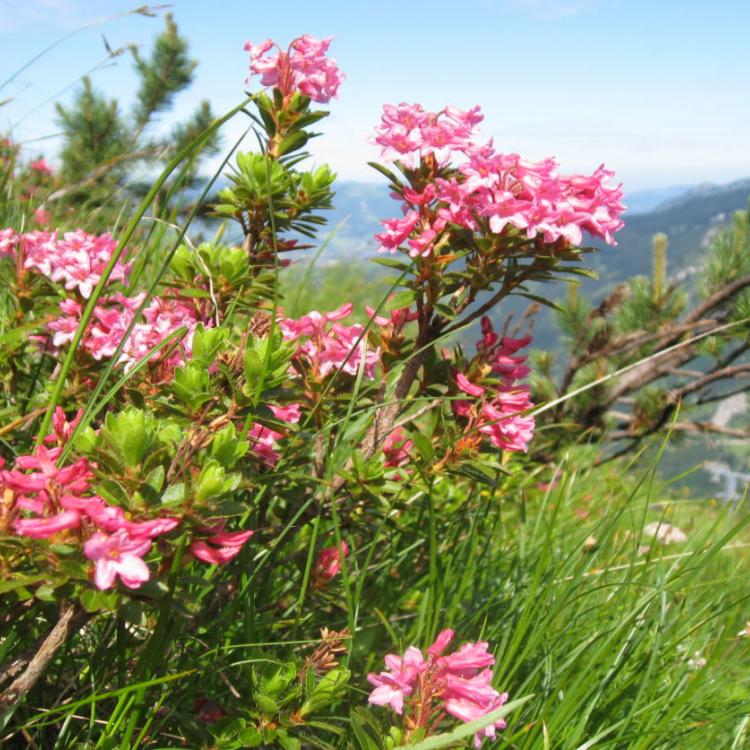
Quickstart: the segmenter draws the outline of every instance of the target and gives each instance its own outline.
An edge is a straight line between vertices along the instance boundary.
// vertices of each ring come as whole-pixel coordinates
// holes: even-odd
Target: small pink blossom
[[[32,171],[49,176],[53,175],[53,170],[44,158],[40,157],[40,158],[29,163],[29,167]]]
[[[384,441],[382,450],[385,458],[385,468],[395,468],[403,466],[410,462],[410,451],[413,449],[414,443],[406,434],[402,428],[397,428],[388,435]]]
[[[37,232],[23,235],[25,258],[24,268],[35,270],[49,278],[52,282],[62,283],[67,290],[76,290],[84,299],[88,299],[117,248],[117,244],[110,234],[92,235],[80,230],[65,233],[61,239],[57,233]],[[117,261],[108,279],[108,283],[126,280],[130,269],[130,265]]]
[[[383,222],[387,231],[376,236],[383,250],[394,251],[408,241],[411,257],[430,255],[435,238],[447,222],[474,231],[481,229],[496,234],[514,231],[532,239],[540,235],[548,245],[559,241],[578,246],[582,244],[584,232],[615,245],[614,235],[623,225],[622,187],[613,183],[613,173],[600,166],[590,175],[560,175],[556,159],[550,158],[535,162],[522,159],[518,154],[497,152],[491,142],[480,143],[475,140],[475,128],[483,118],[478,106],[465,112],[449,106],[438,112],[427,112],[418,104],[403,104],[385,105],[380,125],[376,128],[374,142],[381,146],[383,159],[397,160],[408,168],[416,169],[420,164],[435,175],[419,192],[410,187],[393,196],[403,200],[404,219],[390,219]],[[441,168],[451,165],[453,173],[450,177],[434,173],[436,163]],[[410,236],[416,229],[418,216],[422,228],[417,237]]]
[[[299,403],[295,403],[282,406],[269,405],[269,408],[276,419],[289,424],[294,424],[298,423],[301,417],[301,407]]]
[[[123,528],[110,535],[98,531],[84,543],[84,555],[95,563],[94,584],[101,590],[110,589],[118,576],[125,586],[132,589],[138,589],[150,576],[149,570],[142,558],[151,548],[151,539],[132,539]]]
[[[204,541],[200,540],[192,542],[189,548],[190,553],[198,559],[209,564],[219,565],[227,563],[236,557],[240,552],[243,546],[253,535],[255,531],[223,532],[223,525],[215,528],[222,529],[211,535]]]
[[[372,705],[388,705],[399,715],[403,713],[404,698],[412,694],[420,674],[425,670],[426,666],[424,658],[420,650],[413,646],[408,648],[402,657],[392,654],[385,655],[384,659],[387,670],[378,674],[367,674],[367,681],[376,687],[371,693],[368,700]]]
[[[66,416],[62,408],[57,406],[53,415],[52,422],[53,434],[44,439],[46,443],[57,443],[62,446],[68,442],[83,416],[83,409],[78,409],[75,416],[71,421],[67,421]]]
[[[282,51],[275,42],[269,39],[257,45],[247,41],[243,48],[250,53],[250,67],[251,75],[260,75],[262,86],[278,88],[285,97],[298,92],[319,103],[325,103],[337,95],[339,88],[345,77],[333,59],[326,55],[333,37],[319,39],[305,34],[292,41],[287,51]]]
[[[52,217],[51,212],[40,205],[38,208],[36,208],[33,214],[34,220],[37,225],[41,227],[45,227],[49,225],[51,221]]]
[[[16,249],[20,241],[20,237],[12,228],[7,228],[5,229],[0,229],[0,258],[5,257],[9,257],[13,258],[15,255]]]
[[[264,426],[259,423],[253,423],[249,429],[248,434],[251,452],[268,466],[273,467],[278,463],[280,456],[276,449],[278,440],[284,438],[284,434],[276,431]]]
[[[29,518],[18,519],[13,524],[13,529],[16,534],[38,539],[47,538],[63,530],[79,527],[80,521],[80,516],[76,511],[68,510],[57,515],[45,517]]]
[[[419,214],[415,211],[411,210],[402,218],[385,220],[381,221],[386,231],[374,236],[378,242],[380,251],[394,253],[400,246],[404,244],[419,222],[420,218]]]
[[[382,328],[390,329],[390,334],[398,334],[407,323],[417,320],[419,316],[418,312],[409,308],[399,308],[390,311],[388,318],[381,315],[376,315],[374,308],[366,305],[365,309],[367,314],[373,321],[377,325]],[[392,299],[392,295],[390,295],[388,300]]]
[[[480,397],[485,394],[485,389],[480,386],[474,384],[469,381],[464,374],[457,372],[454,376],[455,381],[460,390],[476,398]]]
[[[329,313],[323,313],[312,311],[298,319],[282,319],[279,323],[279,327],[285,339],[291,341],[306,339],[299,346],[295,354],[295,360],[304,367],[296,368],[302,370],[309,368],[316,378],[324,378],[335,370],[340,370],[350,375],[356,376],[362,366],[364,369],[364,377],[374,378],[375,369],[380,359],[380,347],[368,347],[364,327],[358,323],[347,327],[337,322],[349,315],[353,306],[348,303]]]
[[[338,575],[341,569],[341,558],[347,556],[349,552],[349,545],[342,539],[340,548],[336,546],[327,547],[321,550],[315,562],[314,566],[313,573],[317,581],[322,582],[328,581]]]
[[[455,632],[451,629],[448,628],[441,631],[438,635],[435,641],[427,650],[430,657],[435,658],[441,656],[444,651],[451,642],[455,636]]]

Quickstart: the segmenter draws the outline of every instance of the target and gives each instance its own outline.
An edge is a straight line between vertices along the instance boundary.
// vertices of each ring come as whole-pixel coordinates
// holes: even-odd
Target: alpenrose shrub
[[[397,273],[390,298],[368,308],[365,324],[356,318],[352,303],[290,319],[278,297],[278,274],[324,223],[335,177],[326,166],[301,172],[302,149],[326,112],[312,107],[336,97],[343,75],[327,53],[331,41],[303,35],[284,50],[271,41],[248,45],[251,72],[266,88],[250,96],[262,149],[241,154],[212,211],[239,224],[244,239],[239,247],[208,243],[143,254],[144,233],[124,247],[115,237],[66,228],[0,230],[0,278],[4,291],[0,361],[3,367],[7,466],[0,471],[0,574],[4,588],[19,600],[71,602],[91,613],[117,611],[130,601],[157,608],[179,596],[188,612],[198,612],[274,546],[279,529],[290,554],[276,562],[281,575],[306,582],[314,596],[354,572],[358,552],[382,512],[398,516],[401,493],[443,470],[501,468],[532,441],[534,426],[523,350],[532,340],[497,333],[485,314],[510,294],[527,294],[525,284],[579,274],[584,231],[611,244],[621,225],[622,193],[602,166],[591,175],[562,176],[552,158],[533,164],[477,139],[480,109],[428,112],[418,105],[387,105],[374,139],[393,166],[373,165],[386,176],[403,216],[384,220],[379,249],[401,257],[378,258]],[[404,714],[403,736],[409,741],[439,731],[448,717],[470,722],[497,709],[508,697],[491,687],[493,658],[482,641],[442,655],[454,633],[446,629],[424,657],[416,647],[386,658],[387,672],[367,677],[376,687],[369,700]],[[258,733],[263,722],[292,721],[285,730],[338,700],[350,675],[330,655],[345,649],[342,637],[320,659],[316,682],[293,664],[269,680],[280,687],[241,731]],[[473,355],[441,346],[451,334],[481,319],[481,335]],[[72,363],[59,401],[49,403],[63,360]],[[304,699],[294,714],[280,708],[297,700],[296,674],[305,685]],[[476,734],[477,744],[503,726],[498,720]],[[296,557],[311,542],[315,553],[301,569]],[[217,567],[217,575],[195,575],[205,565]],[[117,385],[101,390],[111,370]],[[221,725],[224,710],[207,712]],[[259,675],[257,689],[273,692]]]

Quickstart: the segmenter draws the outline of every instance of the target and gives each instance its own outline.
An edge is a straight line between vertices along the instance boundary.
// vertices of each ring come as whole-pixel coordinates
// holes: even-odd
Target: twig
[[[10,672],[15,675],[22,669],[21,673],[0,695],[0,708],[11,708],[19,703],[22,698],[33,688],[42,676],[59,649],[91,616],[83,609],[79,603],[64,602],[61,606],[59,619],[47,636],[43,639],[33,655],[26,663],[24,668],[24,659],[17,659],[12,662],[0,672],[0,682],[4,681],[5,675]]]

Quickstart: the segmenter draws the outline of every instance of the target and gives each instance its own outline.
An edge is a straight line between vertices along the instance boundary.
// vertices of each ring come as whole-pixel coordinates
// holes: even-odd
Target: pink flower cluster
[[[386,231],[376,235],[381,251],[394,251],[406,244],[412,257],[430,255],[443,232],[452,225],[499,234],[510,225],[530,238],[541,236],[547,244],[560,240],[575,245],[582,244],[584,231],[615,245],[614,234],[624,225],[620,217],[623,211],[621,185],[611,185],[613,173],[600,166],[590,175],[560,175],[554,158],[532,163],[515,154],[503,154],[495,151],[491,141],[480,145],[473,140],[473,128],[483,119],[478,107],[464,112],[450,107],[436,113],[426,111],[419,105],[385,105],[381,125],[376,130],[375,142],[381,146],[384,159],[398,159],[407,167],[412,168],[432,157],[431,176],[419,191],[408,187],[396,198],[403,199],[403,217],[382,221]],[[453,159],[459,165],[450,166]]]
[[[84,542],[84,555],[95,563],[94,582],[99,589],[112,588],[118,575],[126,587],[136,588],[149,579],[149,570],[142,558],[148,553],[155,538],[171,531],[179,525],[178,518],[162,517],[135,522],[128,518],[122,508],[108,503],[99,496],[89,495],[93,470],[87,459],[81,458],[66,466],[57,467],[60,454],[81,416],[80,411],[72,422],[67,422],[64,413],[58,407],[53,418],[54,433],[44,442],[58,444],[53,447],[39,445],[32,455],[17,457],[14,469],[0,471],[0,487],[11,506],[5,509],[8,516],[5,521],[17,535],[38,539],[46,539],[65,531],[73,532],[72,537]]]
[[[56,283],[62,283],[67,290],[78,292],[82,298],[88,299],[99,280],[105,267],[112,257],[117,247],[117,243],[110,234],[92,235],[80,229],[59,236],[57,231],[38,231],[26,233],[20,236],[22,250],[24,257],[24,268],[35,270]],[[130,264],[117,262],[107,282],[125,281],[130,270]]]
[[[257,45],[247,41],[243,48],[250,53],[250,74],[260,75],[262,86],[278,88],[286,98],[297,91],[319,103],[325,103],[337,95],[338,89],[345,77],[334,60],[326,55],[333,37],[317,39],[305,33],[291,42],[287,52],[283,51],[275,42],[269,39]]]
[[[250,443],[250,450],[267,466],[274,467],[278,462],[280,455],[277,450],[277,442],[285,437],[284,433],[274,430],[257,422],[252,424],[248,432]],[[295,403],[284,407],[272,405],[268,406],[276,419],[287,424],[297,424],[301,417],[300,405]]]
[[[387,670],[376,674],[368,674],[367,679],[375,688],[370,695],[369,703],[382,706],[387,705],[399,715],[404,714],[404,703],[408,698],[407,728],[412,729],[422,728],[431,734],[446,713],[464,722],[476,720],[500,708],[507,701],[508,693],[498,693],[491,685],[494,656],[489,652],[487,642],[466,643],[453,653],[442,655],[456,634],[447,628],[439,634],[434,644],[428,648],[426,658],[418,648],[411,645],[402,656],[387,654],[384,659]],[[480,747],[484,738],[495,738],[497,729],[505,729],[506,723],[500,719],[475,734],[474,745]]]
[[[428,155],[435,155],[445,164],[453,151],[464,152],[473,148],[473,130],[484,118],[478,106],[466,111],[450,106],[439,112],[428,112],[420,105],[402,103],[398,105],[384,104],[380,127],[376,127],[375,143],[381,146],[383,158],[389,160],[399,159],[407,166],[414,167]]]
[[[512,452],[526,451],[534,432],[535,422],[534,417],[521,415],[532,407],[528,385],[518,385],[516,381],[527,376],[530,369],[524,364],[526,357],[515,357],[516,352],[530,343],[532,338],[515,339],[497,336],[489,317],[481,320],[482,337],[477,344],[478,354],[475,361],[476,369],[497,378],[491,385],[481,386],[473,382],[462,373],[454,373],[454,381],[459,390],[470,396],[473,400],[457,400],[453,402],[453,409],[456,416],[468,419],[467,433],[478,432],[488,438],[492,444],[501,449]]]
[[[165,296],[154,298],[143,311],[143,321],[135,324],[117,361],[128,369],[142,359],[155,347],[176,330],[183,326],[187,328],[186,335],[164,361],[165,367],[170,371],[182,363],[189,352],[193,333],[199,321],[199,315],[193,303]],[[129,297],[116,293],[102,300],[94,309],[93,321],[85,333],[82,346],[96,361],[113,356],[131,323],[136,311],[143,299],[142,295]],[[62,301],[60,307],[64,315],[50,322],[47,327],[53,334],[53,345],[58,348],[72,341],[80,321],[83,306],[73,298]],[[163,355],[159,352],[152,357],[157,358]]]
[[[340,325],[339,321],[351,314],[353,307],[352,303],[348,303],[329,313],[311,312],[298,319],[285,318],[280,321],[279,326],[286,341],[295,341],[303,338],[307,339],[298,347],[295,357],[297,369],[310,369],[316,378],[323,378],[336,369],[355,376],[363,365],[365,378],[374,378],[375,370],[380,358],[380,348],[368,348],[363,325],[357,324],[348,326]]]
[[[2,229],[0,233],[0,257],[21,255],[22,267],[40,274],[75,294],[59,303],[63,315],[51,321],[47,327],[53,333],[52,346],[60,347],[72,341],[79,324],[84,302],[88,299],[117,248],[117,243],[110,234],[90,235],[81,229],[61,235],[56,231],[36,231],[18,234],[13,229]],[[135,324],[118,360],[127,370],[178,328],[186,326],[187,335],[165,361],[165,366],[170,370],[183,362],[185,353],[189,351],[193,332],[200,318],[194,303],[166,295],[152,300],[143,312],[143,321]],[[94,310],[93,320],[84,336],[81,347],[99,361],[114,354],[143,299],[143,295],[128,297],[118,292],[110,292],[108,296],[102,297]],[[107,284],[127,281],[130,264],[117,261],[108,279]]]

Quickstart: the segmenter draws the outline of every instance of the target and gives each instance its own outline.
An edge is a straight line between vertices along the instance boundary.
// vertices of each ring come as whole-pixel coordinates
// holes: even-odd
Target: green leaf
[[[372,262],[389,268],[397,269],[403,271],[408,271],[412,268],[412,264],[406,262],[395,258],[377,256],[372,258],[371,257]]]
[[[114,450],[117,456],[125,465],[133,467],[139,465],[151,449],[155,440],[155,421],[153,417],[138,409],[129,408],[117,414],[109,413],[106,417],[103,431],[105,439]]]
[[[382,729],[375,718],[369,710],[359,707],[352,709],[350,716],[350,723],[356,739],[359,745],[360,750],[383,750],[383,745],[382,741],[383,733]]]
[[[248,727],[239,732],[238,737],[243,746],[251,748],[260,746],[263,741],[262,733],[255,727]]]
[[[388,311],[410,307],[420,295],[418,291],[411,289],[398,293],[388,300],[385,309]]]
[[[245,455],[249,448],[249,442],[246,440],[238,440],[236,428],[233,423],[229,423],[223,428],[215,434],[211,446],[211,457],[220,463],[224,468],[229,469],[233,468],[237,461]]]
[[[342,667],[338,667],[326,673],[316,684],[312,692],[300,709],[300,715],[304,716],[329,706],[344,692],[348,684],[351,674],[349,670]]]
[[[80,600],[81,604],[87,612],[92,613],[104,610],[113,611],[117,610],[118,593],[115,591],[100,591],[96,589],[90,588],[85,590],[81,593]]]
[[[195,330],[192,343],[192,360],[206,367],[210,366],[214,361],[217,355],[223,348],[225,342],[229,335],[229,331],[223,327],[206,328],[200,323]]]
[[[40,581],[48,579],[48,576],[44,574],[30,575],[20,575],[16,574],[11,578],[6,580],[0,581],[0,594],[9,592],[15,589],[25,587],[31,585]]]
[[[162,505],[179,505],[185,500],[186,494],[186,485],[183,483],[176,483],[178,484],[169,485],[166,489],[161,498]]]
[[[389,181],[397,185],[400,185],[400,181],[394,173],[384,166],[376,162],[367,162],[368,166],[369,166],[377,171],[387,178]]]
[[[434,456],[434,450],[432,445],[430,439],[418,432],[415,432],[409,436],[413,441],[420,455],[425,463],[431,463]]]
[[[173,387],[175,396],[189,407],[192,411],[196,411],[211,399],[210,386],[210,378],[207,366],[203,363],[192,361],[175,371]]]
[[[165,478],[165,469],[161,464],[152,469],[149,473],[144,482],[147,484],[157,492],[160,492],[163,486]]]

